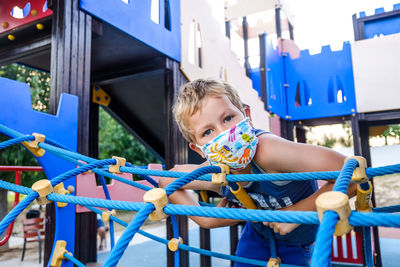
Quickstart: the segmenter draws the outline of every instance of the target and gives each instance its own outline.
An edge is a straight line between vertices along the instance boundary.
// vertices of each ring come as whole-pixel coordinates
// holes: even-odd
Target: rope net
[[[221,168],[217,166],[208,166],[200,168],[190,173],[149,170],[129,164],[119,167],[119,171],[139,175],[148,181],[155,188],[122,178],[108,171],[110,166],[118,164],[118,160],[114,158],[101,160],[94,159],[69,150],[52,140],[46,140],[38,143],[38,147],[78,166],[50,180],[51,186],[55,186],[70,178],[88,171],[98,174],[105,193],[106,199],[100,199],[77,196],[70,194],[49,193],[44,198],[48,201],[53,201],[81,205],[98,214],[103,214],[102,208],[110,210],[117,209],[138,212],[129,224],[112,215],[109,215],[110,223],[114,222],[126,227],[122,235],[115,245],[113,237],[111,244],[112,248],[104,266],[116,266],[133,237],[138,233],[168,246],[169,240],[150,234],[140,229],[145,220],[152,214],[160,209],[150,202],[145,203],[111,200],[103,177],[108,177],[149,192],[157,187],[157,183],[148,176],[157,176],[178,178],[164,188],[167,196],[194,180],[211,181],[211,173],[222,173]],[[327,210],[318,219],[318,213],[313,211],[291,211],[218,208],[210,206],[194,206],[171,204],[167,203],[160,212],[171,217],[174,238],[179,239],[179,232],[175,215],[197,216],[250,221],[257,222],[273,222],[307,224],[320,224],[317,234],[312,257],[311,266],[330,266],[331,251],[335,228],[343,219],[339,211]],[[335,179],[333,191],[345,193],[349,186],[354,170],[360,165],[356,159],[348,159],[344,165],[341,171],[302,173],[266,174],[226,175],[226,180],[230,183],[248,181],[291,181],[322,180]],[[350,211],[347,219],[350,226],[358,226],[368,229],[373,226],[400,227],[399,205],[386,207],[375,208],[368,212]],[[27,195],[26,197],[5,216],[0,223],[0,233],[4,232],[20,213],[35,199],[44,199],[38,192],[32,189],[0,180],[0,188]],[[179,251],[183,250],[233,261],[261,266],[266,266],[268,262],[219,253],[192,247],[182,243],[178,243],[178,248],[175,252],[175,266],[179,266]],[[34,140],[35,136],[25,136],[0,124],[0,132],[10,136],[10,140],[0,143],[0,150],[16,144]],[[366,176],[370,178],[389,174],[400,173],[400,164],[382,167],[365,169]],[[371,243],[371,237],[367,234],[364,238],[364,253],[367,266],[373,266]],[[62,259],[71,261],[77,265],[82,264],[69,253],[65,252]],[[276,251],[271,251],[271,255],[276,255]],[[284,264],[279,266],[293,266]]]

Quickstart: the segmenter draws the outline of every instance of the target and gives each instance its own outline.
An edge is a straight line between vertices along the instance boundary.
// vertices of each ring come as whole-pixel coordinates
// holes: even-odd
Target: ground
[[[22,253],[23,242],[21,220],[26,215],[26,211],[16,218],[12,239],[10,241],[10,249],[0,253],[0,261],[2,267],[15,267],[17,264],[19,267],[32,266],[43,266],[38,264],[38,243],[28,243],[24,261],[20,261]],[[379,177],[374,179],[376,199],[377,201],[377,206],[381,206],[400,205],[400,175],[389,175],[387,176]],[[142,229],[154,231],[161,234],[165,231],[165,227],[162,222],[155,222],[146,221],[146,222]],[[382,237],[400,238],[400,229],[395,229],[393,233],[386,228],[381,233]],[[133,212],[118,212],[117,216],[128,223],[133,218],[134,214]],[[115,232],[116,239],[122,234],[124,228],[116,223]],[[107,250],[111,247],[108,243],[106,250]],[[107,237],[107,242],[110,242],[109,237]]]

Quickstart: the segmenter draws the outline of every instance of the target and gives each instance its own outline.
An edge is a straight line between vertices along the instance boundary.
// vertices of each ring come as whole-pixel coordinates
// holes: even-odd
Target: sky
[[[294,17],[294,34],[295,40],[300,49],[310,49],[311,54],[319,52],[321,46],[330,44],[334,51],[341,49],[343,41],[349,41],[353,43],[354,39],[352,15],[361,11],[365,11],[367,16],[375,14],[375,8],[385,7],[385,11],[389,11],[393,10],[393,5],[400,2],[400,0],[338,0],[334,1],[330,0],[286,0],[286,2],[293,13]]]
[[[319,53],[321,46],[327,45],[331,45],[332,50],[341,50],[344,41],[354,42],[354,37],[352,19],[353,14],[365,11],[367,15],[371,15],[375,13],[376,8],[384,7],[386,11],[392,11],[394,4],[400,3],[400,0],[280,0],[286,3],[294,18],[294,38],[296,43],[301,50],[309,49],[311,54]],[[206,0],[213,8],[212,12],[215,18],[220,22],[221,32],[225,32],[223,5],[224,7],[224,0]],[[239,59],[243,59],[243,41],[235,33],[233,28],[231,31],[231,46],[233,51],[237,54]],[[249,40],[249,46],[250,62],[252,66],[257,66],[260,62],[256,59],[259,54],[258,39]],[[268,18],[264,18],[270,14],[266,14],[263,19],[266,20],[273,19],[272,15]],[[231,3],[235,3],[238,0],[226,0]],[[288,31],[282,35],[288,38]],[[251,28],[251,20],[249,22]]]

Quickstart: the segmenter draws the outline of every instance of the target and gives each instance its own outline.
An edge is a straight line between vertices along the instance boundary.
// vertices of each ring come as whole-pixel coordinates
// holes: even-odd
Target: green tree
[[[395,142],[399,144],[400,142],[400,125],[391,125],[386,129],[382,135],[385,139],[385,144],[388,145],[388,138],[391,138],[395,140]]]
[[[32,107],[36,110],[44,112],[48,112],[49,108],[49,87],[50,78],[48,73],[20,65],[16,64],[10,64],[12,65],[0,66],[0,77],[2,77],[26,83],[30,86],[32,105]],[[1,151],[0,152],[0,164],[2,165],[31,166],[38,165],[37,161],[30,152],[20,145],[14,145]],[[21,176],[21,184],[25,186],[30,187],[37,180],[45,178],[44,174],[41,172],[23,172]],[[0,220],[7,214],[7,191],[3,189],[0,189]],[[14,183],[15,172],[11,172],[3,173],[0,174],[0,179]],[[0,142],[6,141],[10,138],[0,133]]]
[[[353,137],[352,130],[350,125],[346,123],[342,124],[342,127],[345,132],[345,135],[340,137],[338,140],[338,141],[342,146],[347,147],[351,147],[353,144]]]
[[[21,65],[17,64],[9,64],[11,65],[0,66],[0,77],[2,77],[21,82],[26,83],[30,86],[31,97],[32,101],[32,106],[35,110],[43,112],[49,112],[50,85],[50,77],[49,73]]]
[[[49,98],[50,78],[48,73],[17,64],[11,64],[0,67],[0,76],[6,78],[29,84],[30,88],[33,109],[43,112],[49,112]],[[0,151],[1,165],[32,166],[38,165],[36,160],[22,145],[15,145],[2,151]],[[22,185],[30,187],[36,180],[44,178],[44,173],[27,172],[23,172],[21,177]],[[11,173],[2,173],[0,179],[8,181],[14,182],[14,173],[10,172]],[[0,133],[0,142],[7,140],[10,138]]]
[[[103,159],[110,158],[113,156],[120,156],[126,158],[128,162],[138,166],[145,165],[149,163],[159,163],[160,161],[155,158],[141,143],[134,139],[134,137],[121,125],[115,120],[104,110],[100,107],[99,114],[99,158]]]

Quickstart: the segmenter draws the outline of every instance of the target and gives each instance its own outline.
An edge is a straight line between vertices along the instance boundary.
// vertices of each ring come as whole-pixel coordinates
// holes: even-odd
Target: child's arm
[[[226,219],[213,218],[209,217],[188,216],[200,226],[204,228],[214,228],[233,225],[237,224],[240,221],[236,220]],[[187,205],[200,206],[195,198],[192,193],[186,190],[179,189],[169,196],[169,201],[174,204]],[[204,181],[194,181],[183,187],[187,189],[204,190],[213,191],[219,193],[220,187],[210,182]],[[206,163],[199,165],[177,165],[169,171],[190,172],[200,167],[209,165]],[[163,188],[175,180],[170,178],[160,177],[159,182],[159,186]],[[225,207],[227,203],[226,199],[222,199],[217,207]]]
[[[298,172],[331,171],[336,171],[341,169],[344,162],[345,156],[332,150],[322,147],[305,144],[291,142],[279,137],[272,135],[262,135],[259,139],[259,143],[257,147],[257,152],[255,157],[256,163],[266,171],[275,173]],[[316,210],[315,201],[318,196],[324,192],[333,190],[334,181],[330,180],[316,192],[310,196],[298,202],[291,206],[281,209],[283,210],[312,211]],[[297,224],[275,223],[266,223],[277,232],[281,234],[287,234],[298,226]],[[351,197],[355,196],[356,188],[356,184],[350,184],[347,194]]]

